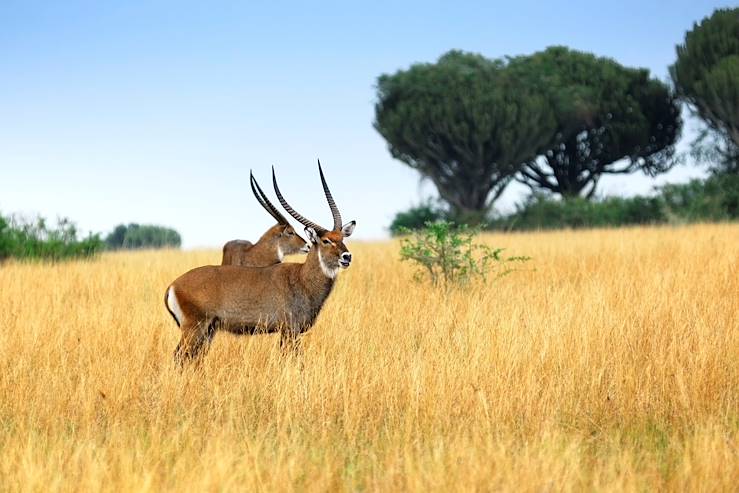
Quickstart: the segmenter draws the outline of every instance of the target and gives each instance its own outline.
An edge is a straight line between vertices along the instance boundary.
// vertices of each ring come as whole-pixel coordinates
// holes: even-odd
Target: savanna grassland
[[[317,491],[334,490],[491,491],[649,491],[660,490],[735,491],[739,484],[739,224],[493,235],[485,239],[513,255],[532,255],[527,270],[447,295],[412,282],[412,266],[398,261],[398,243],[347,243],[354,255],[353,265],[343,273],[314,328],[305,336],[302,355],[281,355],[276,336],[237,337],[219,333],[201,367],[179,373],[171,359],[180,334],[161,301],[167,284],[190,267],[219,261],[218,251],[109,253],[96,260],[56,264],[8,263],[0,267],[0,491]]]

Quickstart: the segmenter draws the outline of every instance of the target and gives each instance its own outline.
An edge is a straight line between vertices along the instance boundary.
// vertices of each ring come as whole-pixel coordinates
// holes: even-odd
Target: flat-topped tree
[[[448,203],[453,214],[469,222],[482,220],[492,204],[500,195],[524,162],[536,156],[550,139],[555,123],[542,97],[520,85],[507,74],[505,60],[490,60],[475,54],[451,51],[434,63],[420,63],[390,75],[382,75],[378,78],[374,128],[386,139],[391,154],[433,182],[443,200]]]
[[[714,139],[696,141],[696,154],[714,165],[714,170],[718,172],[739,173],[739,8],[717,10],[709,17],[704,19],[686,34],[684,43],[677,46],[677,61],[670,68],[670,73],[678,95],[707,126]]]
[[[647,70],[627,68],[610,59],[561,47],[553,47],[533,55],[518,57],[511,61],[509,69],[522,85],[534,87],[545,96],[557,122],[550,146],[542,155],[525,163],[517,179],[535,190],[549,191],[567,197],[583,196],[588,198],[594,195],[598,181],[604,174],[624,174],[639,171],[652,175],[667,171],[674,163],[672,156],[681,125],[679,106],[666,84],[651,78]]]

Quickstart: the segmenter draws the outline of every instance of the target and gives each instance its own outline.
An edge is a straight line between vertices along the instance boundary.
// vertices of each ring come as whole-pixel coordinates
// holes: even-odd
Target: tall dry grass
[[[397,244],[350,244],[356,261],[340,278],[316,325],[305,338],[302,356],[281,356],[275,336],[236,337],[219,333],[201,368],[180,373],[173,368],[172,353],[180,334],[161,302],[168,283],[190,267],[217,261],[217,252],[151,252],[106,254],[99,261],[58,264],[6,264],[0,268],[0,491],[106,491],[433,490],[600,491],[657,490],[736,491],[739,477],[739,225],[702,225],[689,227],[502,235],[487,238],[514,254],[532,255],[531,270],[445,297],[411,281],[411,266],[398,262]]]

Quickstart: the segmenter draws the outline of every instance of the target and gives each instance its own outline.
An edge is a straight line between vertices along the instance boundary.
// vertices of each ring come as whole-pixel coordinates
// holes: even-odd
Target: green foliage
[[[543,97],[535,92],[519,85],[506,71],[506,60],[488,60],[480,55],[450,51],[433,64],[417,64],[391,75],[380,75],[377,84],[378,100],[376,104],[374,127],[386,140],[393,156],[419,172],[434,183],[442,199],[448,203],[454,217],[465,217],[471,221],[480,221],[520,167],[521,163],[536,156],[550,139],[555,123]]]
[[[535,195],[518,205],[514,213],[491,220],[490,229],[517,230],[575,228],[588,228],[661,223],[667,221],[660,200],[652,197],[636,197],[630,198],[612,197],[601,200],[591,201],[580,197],[564,200],[542,195]]]
[[[651,175],[667,171],[673,164],[674,145],[681,126],[680,109],[667,85],[655,79],[650,79],[648,70],[627,68],[608,58],[604,58],[562,47],[550,47],[544,51],[512,60],[509,68],[523,85],[534,87],[545,96],[558,124],[551,134],[551,144],[543,155],[526,163],[517,179],[534,190],[554,192],[565,197],[593,197],[599,180],[603,174],[630,173],[639,170]]]
[[[392,236],[396,236],[404,234],[409,230],[417,230],[425,227],[427,223],[448,219],[448,212],[442,207],[432,201],[427,201],[405,211],[401,211],[397,213],[389,227]]]
[[[106,237],[105,241],[109,249],[130,249],[178,247],[181,245],[181,238],[178,232],[173,229],[154,225],[141,225],[134,223],[127,225],[119,225]]]
[[[534,195],[518,206],[513,213],[493,219],[490,224],[490,229],[512,230],[611,227],[634,225],[733,220],[739,219],[739,175],[716,175],[704,180],[693,180],[684,184],[669,184],[656,189],[656,194],[650,197],[638,196],[628,198],[612,197],[590,201],[580,198],[561,200],[542,195]]]
[[[501,277],[513,271],[512,263],[528,262],[529,257],[502,257],[503,248],[494,249],[485,245],[473,243],[474,236],[480,231],[463,225],[458,227],[448,221],[426,222],[426,229],[413,231],[405,230],[411,236],[401,239],[401,259],[416,262],[420,267],[414,278],[419,281],[428,276],[434,286],[441,285],[447,288],[467,284],[474,278],[486,279],[491,270],[495,273],[495,278]]]
[[[80,239],[75,225],[69,219],[61,218],[55,228],[49,227],[44,219],[40,217],[32,221],[15,218],[8,219],[0,217],[0,260],[10,257],[21,259],[42,259],[56,261],[67,259],[92,257],[104,248],[104,244],[97,234],[89,234],[86,238]]]
[[[685,222],[732,220],[739,219],[739,174],[727,174],[725,175],[714,175],[704,181],[695,179],[685,184],[674,184],[666,185],[660,188],[660,198],[663,204],[666,215],[673,220]]]
[[[7,220],[0,214],[0,261],[10,256],[12,249],[12,245],[13,245],[10,233],[10,226]]]
[[[705,143],[705,134],[695,142],[695,156],[709,159],[717,164],[716,171],[722,172],[739,173],[739,8],[717,10],[709,17],[704,19],[686,34],[684,43],[677,46],[677,59],[670,71],[678,96],[690,105],[691,109],[701,118],[713,134],[714,138]],[[721,144],[715,145],[716,139]],[[719,162],[714,161],[717,156]]]
[[[491,60],[479,55],[450,50],[434,64],[414,64],[408,69],[378,77],[374,127],[387,141],[391,154],[432,181],[449,208],[447,216],[457,222],[483,223],[492,205],[514,177],[537,191],[550,191],[567,197],[594,196],[598,180],[603,174],[642,172],[652,175],[666,171],[674,164],[674,146],[681,127],[680,109],[666,84],[649,77],[649,70],[627,68],[612,60],[560,47],[552,47],[533,55]]]
[[[689,153],[697,163],[703,163],[713,175],[739,174],[739,146],[737,146],[730,140],[716,131],[707,126],[705,126],[699,130],[698,136],[691,143],[691,148]]]

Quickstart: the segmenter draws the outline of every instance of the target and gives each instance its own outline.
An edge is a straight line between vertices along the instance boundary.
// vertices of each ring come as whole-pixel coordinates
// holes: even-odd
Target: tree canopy
[[[718,156],[722,170],[739,173],[739,8],[717,10],[709,17],[704,19],[686,34],[684,43],[677,46],[677,62],[669,69],[677,93],[705,123],[710,130],[718,137],[718,145],[709,149],[708,156],[712,158]]]
[[[556,123],[543,96],[528,88],[519,86],[506,70],[507,61],[489,60],[479,55],[450,50],[434,64],[417,64],[391,75],[381,75],[377,82],[378,100],[375,109],[375,128],[387,140],[391,155],[417,170],[435,184],[441,197],[450,205],[453,214],[473,222],[482,218],[519,169],[522,162],[532,159],[546,147]]]
[[[679,106],[666,84],[651,78],[647,70],[627,68],[610,59],[561,47],[553,47],[533,55],[491,60],[476,54],[450,50],[435,63],[420,63],[390,75],[378,77],[374,127],[385,138],[392,156],[417,170],[435,184],[442,199],[449,205],[452,217],[472,222],[480,221],[514,176],[535,190],[545,190],[566,196],[593,196],[600,176],[610,173],[630,173],[639,170],[651,175],[666,171],[673,163],[674,145],[681,126]]]
[[[651,175],[668,170],[672,164],[674,146],[681,124],[679,107],[665,83],[649,78],[648,70],[627,68],[610,59],[561,47],[552,47],[542,52],[513,59],[509,68],[522,85],[534,87],[545,97],[557,123],[551,139],[551,146],[540,156],[525,162],[518,179],[533,189],[550,191],[566,197],[581,196],[592,197],[601,176],[605,174],[630,173],[639,170]]]

